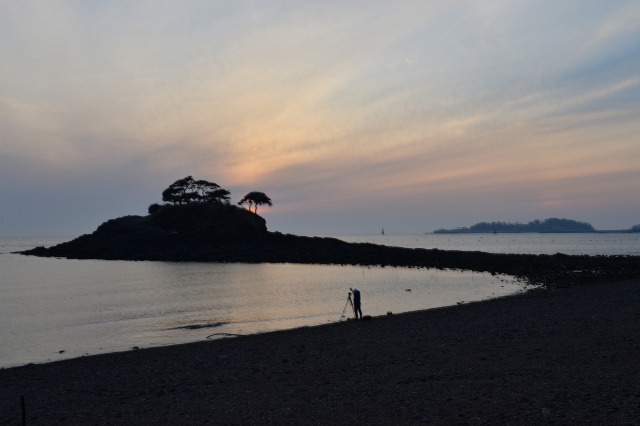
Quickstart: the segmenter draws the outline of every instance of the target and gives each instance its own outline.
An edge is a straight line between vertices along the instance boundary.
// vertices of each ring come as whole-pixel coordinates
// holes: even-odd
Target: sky
[[[94,231],[104,220],[127,215],[146,215],[149,204],[161,202],[161,192],[173,182],[188,175],[216,183],[231,192],[232,203],[254,190],[266,192],[274,206],[259,209],[270,231],[314,235],[393,233],[420,233],[490,221],[526,222],[555,216],[589,222],[597,229],[626,229],[640,222],[640,1],[544,0],[495,1],[415,0],[229,0],[112,0],[0,0],[0,236],[76,236]]]

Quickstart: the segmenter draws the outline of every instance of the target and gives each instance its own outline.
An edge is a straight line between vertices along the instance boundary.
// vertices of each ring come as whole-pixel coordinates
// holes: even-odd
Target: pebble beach
[[[36,425],[67,424],[413,424],[640,424],[640,279],[533,291],[509,297],[416,312],[262,334],[93,356],[0,370],[0,424],[25,424]]]

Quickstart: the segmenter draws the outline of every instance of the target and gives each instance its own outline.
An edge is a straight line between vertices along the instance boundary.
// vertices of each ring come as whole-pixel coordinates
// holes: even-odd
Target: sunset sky
[[[371,233],[418,233],[494,220],[518,222],[557,217],[589,222],[599,229],[624,229],[640,223],[640,1],[539,0],[471,1],[312,0],[144,1],[0,0],[0,236],[75,236],[93,231],[104,220],[130,214],[146,215],[148,204],[161,201],[161,191],[174,181],[187,175],[215,182],[231,191],[233,203],[253,189],[270,195],[275,206],[259,210],[271,231],[312,235]]]

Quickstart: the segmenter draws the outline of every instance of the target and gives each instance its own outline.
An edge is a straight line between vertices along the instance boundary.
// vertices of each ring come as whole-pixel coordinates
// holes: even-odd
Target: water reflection
[[[282,264],[188,264],[155,263],[153,275],[161,277],[157,280],[158,292],[164,296],[155,305],[158,324],[163,330],[181,328],[197,330],[201,325],[220,323],[223,328],[245,333],[281,328],[285,322],[289,326],[312,325],[339,319],[349,287],[358,287],[362,292],[365,315],[384,315],[388,311],[401,312],[453,304],[460,301],[471,301],[515,292],[523,287],[518,283],[481,273],[424,269]]]
[[[362,308],[365,315],[384,315],[388,310],[396,313],[483,299],[519,291],[524,285],[509,279],[478,273],[427,269],[283,264],[234,264],[143,262],[47,259],[5,254],[0,260],[4,271],[0,281],[0,367],[97,353],[201,340],[209,337],[245,334],[339,321],[350,286],[362,291]]]

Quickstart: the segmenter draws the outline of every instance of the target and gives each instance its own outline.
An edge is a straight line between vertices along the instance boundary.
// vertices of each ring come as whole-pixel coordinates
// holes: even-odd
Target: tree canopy
[[[196,180],[191,176],[187,176],[174,182],[162,192],[162,199],[166,204],[183,205],[194,203],[211,203],[230,204],[230,192],[215,183],[204,180]],[[257,191],[252,191],[245,195],[237,204],[241,206],[247,204],[250,211],[257,214],[258,206],[265,205],[272,206],[272,201],[265,193]],[[149,213],[152,214],[162,209],[162,205],[155,203],[149,206]]]
[[[228,203],[230,198],[230,193],[228,190],[221,188],[218,184],[204,180],[194,180],[191,175],[173,182],[162,194],[162,200],[169,203],[176,204],[184,204],[192,202],[209,202]]]
[[[272,206],[272,201],[265,193],[256,191],[252,191],[245,195],[237,204],[241,206],[247,204],[250,212],[253,205],[254,207],[254,213],[258,214],[257,213],[258,205],[265,205]]]

